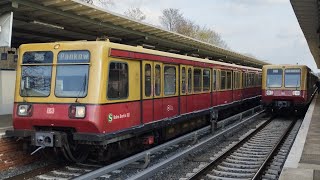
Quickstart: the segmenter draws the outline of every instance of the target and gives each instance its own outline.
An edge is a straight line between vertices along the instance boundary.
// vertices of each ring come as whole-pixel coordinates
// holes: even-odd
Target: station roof
[[[0,3],[0,15],[11,11],[14,13],[13,24],[12,47],[17,47],[21,44],[27,43],[48,42],[76,40],[95,40],[99,37],[107,37],[111,41],[131,45],[142,45],[145,47],[180,54],[184,54],[217,60],[235,64],[248,65],[254,67],[260,67],[267,63],[255,58],[250,57],[203,42],[194,39],[189,37],[165,30],[155,26],[141,22],[136,21],[120,15],[110,12],[106,10],[83,2],[79,0],[2,0]]]
[[[312,54],[317,65],[318,70],[320,67],[320,44],[319,35],[320,31],[319,20],[319,1],[317,0],[291,0],[291,4],[295,13],[301,28],[307,41],[310,50]]]

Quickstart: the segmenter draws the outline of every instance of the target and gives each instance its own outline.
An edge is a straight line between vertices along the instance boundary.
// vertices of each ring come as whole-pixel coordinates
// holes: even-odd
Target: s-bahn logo
[[[173,106],[171,105],[167,105],[167,111],[173,111]]]
[[[110,123],[114,120],[122,119],[129,118],[130,118],[131,114],[130,113],[126,113],[116,114],[109,113],[108,116],[108,122]]]
[[[111,123],[113,119],[113,114],[111,113],[109,113],[108,118],[108,122]]]
[[[47,112],[45,113],[50,114],[54,114],[54,108],[47,108]]]

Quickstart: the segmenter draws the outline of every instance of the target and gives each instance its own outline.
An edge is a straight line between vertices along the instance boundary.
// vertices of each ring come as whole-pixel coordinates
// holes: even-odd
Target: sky
[[[108,11],[113,11],[122,15],[128,8],[140,8],[145,14],[147,18],[144,22],[159,26],[160,24],[159,18],[163,9],[170,8],[174,8],[179,9],[184,16],[200,25],[211,28],[220,34],[222,38],[232,50],[241,53],[247,53],[252,55],[261,60],[274,64],[304,64],[308,66],[316,72],[320,72],[317,68],[306,41],[295,15],[289,0],[203,0],[199,1],[183,0],[123,0],[119,1],[114,1],[114,5],[108,7]]]

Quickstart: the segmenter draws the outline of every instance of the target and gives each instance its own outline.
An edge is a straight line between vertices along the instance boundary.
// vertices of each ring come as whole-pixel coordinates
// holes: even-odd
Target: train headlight
[[[86,110],[84,106],[76,106],[76,112],[75,117],[78,118],[84,118],[86,113]]]
[[[275,93],[271,90],[267,90],[266,93],[267,96],[270,96],[274,94]]]
[[[20,105],[18,106],[18,110],[17,114],[20,116],[30,116],[32,111],[32,106],[30,105]]]
[[[70,105],[69,113],[69,117],[72,118],[84,118],[86,115],[86,107],[82,105],[72,105],[71,107]]]
[[[301,94],[301,92],[299,91],[293,91],[292,94],[294,96],[300,96]]]

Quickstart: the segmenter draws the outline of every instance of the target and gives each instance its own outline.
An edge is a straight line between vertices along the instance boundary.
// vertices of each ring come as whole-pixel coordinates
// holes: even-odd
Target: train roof
[[[263,68],[275,68],[279,67],[284,68],[304,68],[311,69],[306,65],[300,65],[286,64],[276,64],[278,65],[272,64],[274,65],[264,65]]]
[[[141,46],[133,46],[116,43],[111,42],[107,40],[105,41],[61,41],[59,42],[41,43],[25,44],[20,46],[21,50],[22,49],[29,46],[38,45],[43,45],[48,44],[46,45],[57,44],[72,44],[76,43],[91,44],[99,44],[110,47],[112,49],[116,49],[133,52],[137,52],[147,54],[149,54],[161,56],[173,58],[200,62],[218,65],[220,66],[245,70],[257,71],[261,71],[261,69],[252,67],[234,64],[222,62],[214,60],[206,59],[190,56],[183,55],[167,52],[160,51],[151,49],[145,48]]]

